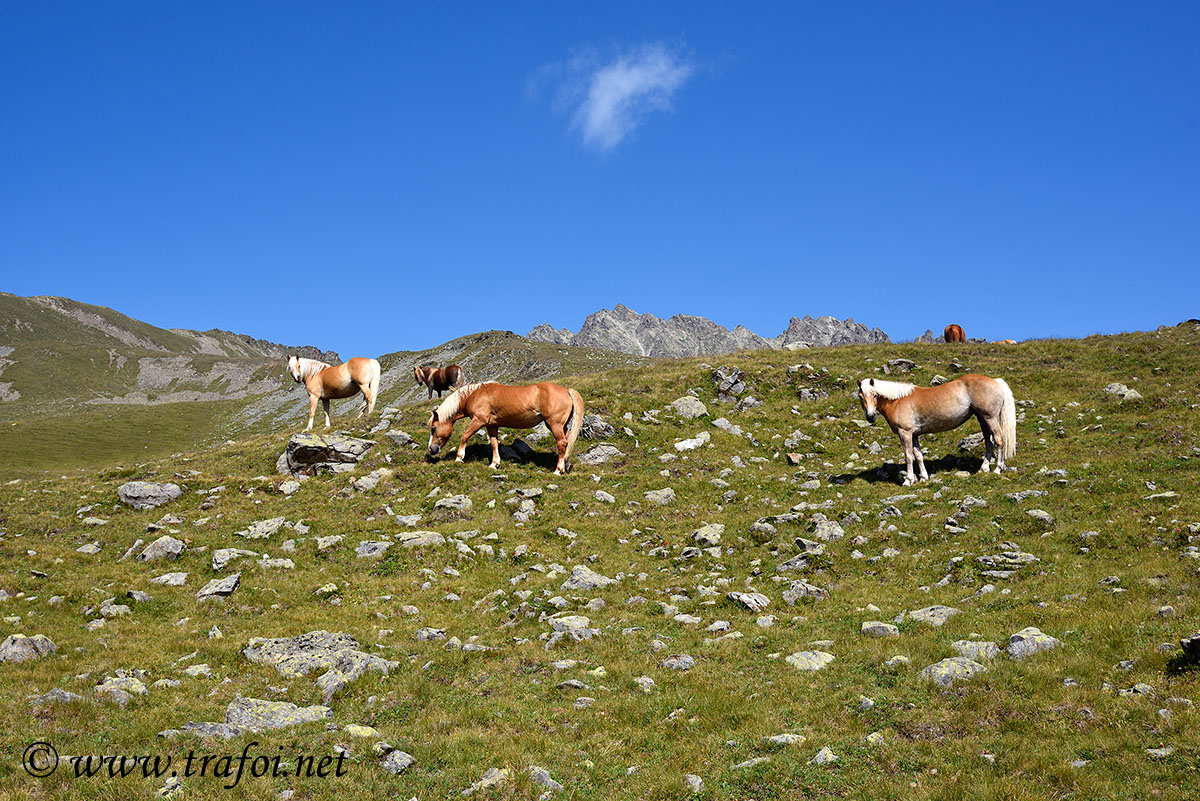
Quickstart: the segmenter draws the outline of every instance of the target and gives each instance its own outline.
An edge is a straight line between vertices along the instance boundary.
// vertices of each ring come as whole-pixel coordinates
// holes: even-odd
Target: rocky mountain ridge
[[[798,349],[848,344],[883,343],[892,341],[881,329],[869,327],[850,318],[840,320],[831,316],[791,318],[788,327],[776,337],[766,338],[740,325],[731,330],[701,316],[678,314],[664,320],[652,314],[641,314],[619,303],[614,309],[601,309],[589,315],[577,333],[543,324],[536,327],[527,334],[529,340],[561,345],[580,346],[652,357],[683,357],[727,354],[746,350],[780,348]]]

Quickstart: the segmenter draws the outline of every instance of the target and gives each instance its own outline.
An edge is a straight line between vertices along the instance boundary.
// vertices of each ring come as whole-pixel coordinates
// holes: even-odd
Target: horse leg
[[[476,420],[472,419],[461,439],[457,454],[456,462],[462,463],[465,459],[466,448],[468,439],[481,429],[485,423],[481,420]]]
[[[995,437],[998,426],[994,424],[995,421],[981,413],[976,415],[979,421],[985,444],[985,456],[980,471],[984,473],[990,472],[990,462],[992,461],[995,448]]]
[[[914,454],[913,449],[913,432],[902,429],[899,433],[904,451],[906,463],[906,474],[901,486],[910,486],[916,482],[916,477],[913,471]]]
[[[558,459],[554,475],[563,475],[566,469],[566,461],[565,457],[568,443],[568,436],[566,432],[564,422],[559,422],[551,423],[551,420],[546,420],[547,425],[555,439],[558,455]]]
[[[319,400],[317,396],[310,395],[310,411],[307,426],[305,430],[308,431],[312,429],[316,410]]]
[[[929,478],[923,459],[923,453],[919,445],[919,434],[913,434],[913,451],[917,464],[920,478],[923,482]]]
[[[323,408],[325,420],[325,428],[329,428],[331,424],[329,412],[330,406],[330,399],[322,399],[321,403]]]
[[[498,434],[499,426],[495,425],[488,425],[487,430],[492,451],[492,460],[489,466],[492,469],[497,469],[500,463],[498,440]]]
[[[1003,457],[1004,447],[1004,441],[1002,432],[1002,428],[999,421],[999,415],[986,417],[987,428],[990,432],[990,437],[985,437],[988,441],[988,456],[991,457],[993,448],[995,452],[995,472],[1000,473],[1006,468]]]

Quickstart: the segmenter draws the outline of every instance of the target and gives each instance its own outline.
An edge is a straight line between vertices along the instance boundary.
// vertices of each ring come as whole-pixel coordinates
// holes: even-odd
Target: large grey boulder
[[[568,590],[592,590],[602,588],[618,582],[614,579],[604,576],[583,565],[576,565],[572,570],[568,579],[561,585],[561,589]]]
[[[181,541],[169,535],[164,535],[149,544],[135,559],[140,562],[155,561],[159,559],[178,559],[186,549],[186,545]]]
[[[586,453],[573,457],[577,463],[591,466],[605,464],[614,458],[626,455],[612,444],[606,443],[602,443],[591,447]]]
[[[240,571],[224,578],[210,580],[196,595],[197,601],[206,601],[229,597],[240,585]]]
[[[7,663],[17,663],[39,659],[57,651],[57,645],[44,635],[40,634],[29,637],[23,634],[12,634],[6,638],[0,646],[0,662]]]
[[[598,414],[585,414],[583,418],[580,434],[583,438],[590,440],[600,440],[615,436],[617,432],[615,427],[607,422]]]
[[[293,435],[288,442],[286,448],[277,461],[276,469],[279,473],[294,476],[309,476],[326,472],[344,472],[352,469],[376,443],[372,441],[353,437],[342,433],[320,434],[306,432]]]
[[[162,483],[139,481],[130,481],[118,488],[118,496],[121,501],[137,509],[148,509],[163,505],[181,496],[182,490],[179,486],[173,483]]]

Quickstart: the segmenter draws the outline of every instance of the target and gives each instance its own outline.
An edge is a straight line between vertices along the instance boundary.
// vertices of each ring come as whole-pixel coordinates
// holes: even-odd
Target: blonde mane
[[[869,387],[877,396],[887,399],[897,399],[905,397],[911,394],[915,388],[914,384],[876,379],[863,379],[860,386],[864,394]]]
[[[303,381],[307,381],[311,376],[324,370],[330,367],[331,365],[322,361],[306,358],[298,358],[298,363]]]
[[[467,384],[455,390],[442,401],[436,411],[439,420],[450,420],[458,413],[463,402],[478,389],[484,385],[498,383],[493,381],[486,381]]]

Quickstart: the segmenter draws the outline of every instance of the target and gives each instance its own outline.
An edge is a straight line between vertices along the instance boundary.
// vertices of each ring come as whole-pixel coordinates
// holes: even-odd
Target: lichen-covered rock
[[[269,730],[287,728],[308,723],[333,719],[332,711],[329,707],[315,705],[302,708],[293,703],[247,698],[237,696],[228,706],[225,716],[225,724],[258,733]]]
[[[943,687],[950,687],[954,682],[969,679],[976,674],[986,670],[985,666],[966,657],[955,657],[946,659],[923,668],[917,676]]]
[[[182,493],[182,489],[174,483],[163,483],[139,481],[129,481],[118,488],[118,496],[121,501],[137,509],[151,509],[169,502],[179,497]]]
[[[900,613],[894,622],[900,623],[907,618],[938,627],[942,626],[950,616],[961,613],[960,609],[938,605]]]
[[[878,621],[864,621],[859,628],[862,635],[881,638],[896,637],[900,636],[898,628],[894,625]]]
[[[995,659],[1000,655],[1000,649],[996,643],[987,641],[960,640],[952,643],[951,647],[963,657],[979,662]]]
[[[45,635],[39,634],[29,637],[23,634],[13,634],[8,636],[0,646],[0,662],[7,663],[18,663],[42,658],[57,651],[57,646]]]
[[[387,660],[361,651],[358,641],[350,634],[320,630],[288,638],[252,638],[241,653],[252,662],[273,665],[281,674],[289,678],[303,676],[323,670],[316,683],[323,692],[325,703],[329,703],[333,696],[348,684],[370,671],[386,675],[398,666],[400,662]]]
[[[1037,653],[1061,647],[1061,641],[1049,635],[1045,634],[1035,627],[1027,627],[1011,636],[1007,648],[1008,655],[1015,659],[1024,659]]]
[[[796,669],[803,672],[811,672],[820,670],[836,659],[833,655],[824,651],[814,650],[795,652],[787,657],[785,661]]]
[[[705,405],[699,399],[686,395],[672,402],[670,406],[679,417],[686,419],[692,419],[706,415],[708,411]]]

